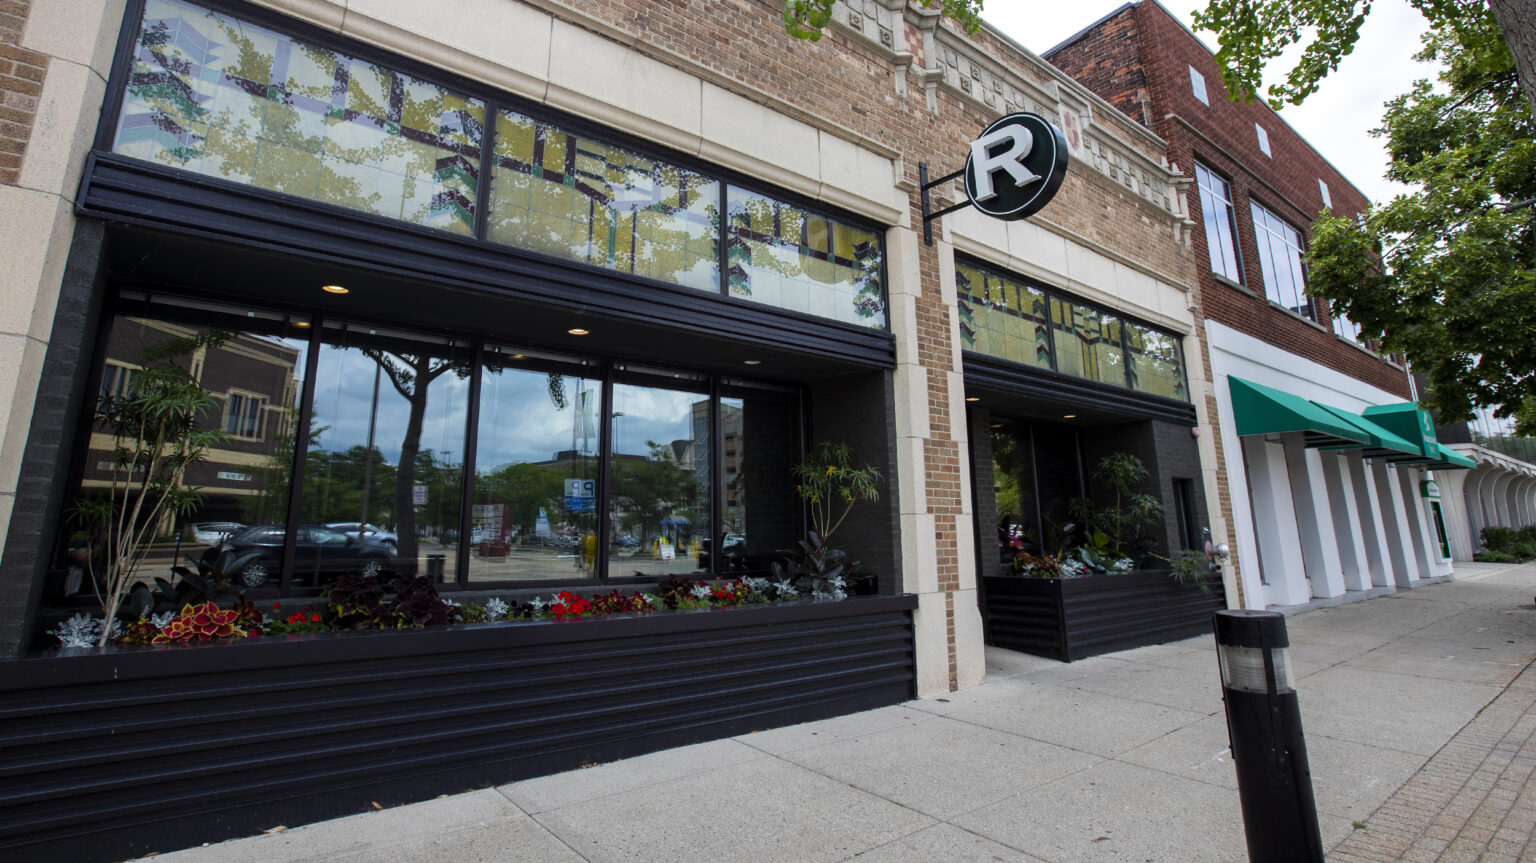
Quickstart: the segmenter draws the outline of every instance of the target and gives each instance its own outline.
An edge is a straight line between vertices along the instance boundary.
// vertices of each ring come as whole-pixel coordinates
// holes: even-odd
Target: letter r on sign
[[[993,184],[993,173],[1004,169],[1012,178],[1016,187],[1022,187],[1031,182],[1039,181],[1040,177],[1030,171],[1021,162],[1031,152],[1033,140],[1031,132],[1025,126],[1014,124],[996,129],[971,142],[971,161],[976,192],[973,200],[984,201],[993,198],[997,193]],[[997,155],[991,155],[989,151],[995,146],[1006,141],[1008,145],[1006,149]]]

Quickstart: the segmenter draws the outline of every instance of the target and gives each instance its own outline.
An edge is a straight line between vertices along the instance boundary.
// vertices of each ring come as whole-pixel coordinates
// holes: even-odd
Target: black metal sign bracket
[[[935,212],[931,210],[930,189],[952,181],[965,173],[963,168],[932,181],[928,180],[928,167],[926,162],[919,162],[919,172],[924,238],[927,245],[933,245],[932,228],[932,221],[949,213],[971,206],[971,200],[967,200]]]

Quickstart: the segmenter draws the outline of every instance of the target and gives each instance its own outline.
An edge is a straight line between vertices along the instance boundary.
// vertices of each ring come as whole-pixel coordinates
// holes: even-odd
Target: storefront
[[[1236,499],[1248,505],[1235,507],[1238,557],[1246,596],[1264,598],[1261,604],[1285,606],[1377,588],[1408,588],[1423,580],[1450,575],[1452,555],[1434,479],[1443,473],[1472,467],[1472,463],[1437,442],[1429,413],[1349,376],[1297,358],[1213,322],[1206,323],[1216,378],[1228,475]]]

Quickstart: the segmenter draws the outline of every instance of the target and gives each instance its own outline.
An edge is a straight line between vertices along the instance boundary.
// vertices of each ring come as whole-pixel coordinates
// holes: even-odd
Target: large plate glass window
[[[1051,301],[1053,330],[1058,360],[1058,371],[1090,380],[1122,386],[1127,385],[1120,322],[1117,317],[1088,306],[1053,297]]]
[[[956,261],[957,299],[960,319],[959,326],[964,348],[1025,365],[1046,368],[1053,368],[1050,327],[1045,294],[1035,287]]]
[[[609,577],[686,575],[700,569],[701,540],[710,535],[713,462],[711,403],[707,381],[680,374],[663,376],[631,373],[613,385],[612,437],[607,515],[615,548],[608,560]]]
[[[468,570],[470,581],[565,580],[594,577],[592,556],[596,525],[595,512],[602,382],[578,361],[537,355],[500,348],[488,348],[483,356],[472,517],[470,530]]]
[[[1299,233],[1275,214],[1254,201],[1251,206],[1257,237],[1260,263],[1266,295],[1270,300],[1307,319],[1316,319],[1313,300],[1306,294],[1302,244]]]
[[[201,174],[461,234],[473,234],[485,115],[484,102],[441,86],[240,20],[235,17],[173,0],[148,0],[134,46],[133,63],[112,146],[114,152]]]
[[[1236,240],[1236,227],[1230,186],[1226,180],[1216,175],[1197,161],[1194,165],[1211,267],[1214,273],[1238,284],[1242,281],[1240,262]]]
[[[709,566],[713,548],[721,548],[720,561],[713,561],[715,570],[726,573],[765,570],[779,549],[795,547],[802,504],[788,478],[802,448],[798,391],[745,382],[727,381],[723,384],[720,411],[722,449],[719,461],[721,470],[716,493],[722,510],[718,536],[705,540],[700,566]]]
[[[467,420],[470,358],[466,345],[355,325],[330,325],[324,329],[317,366],[300,505],[293,586],[320,586],[343,573],[388,570],[409,574],[426,573],[429,554],[445,554],[444,569],[453,570],[456,546],[444,546],[440,539],[459,522],[460,478]]]

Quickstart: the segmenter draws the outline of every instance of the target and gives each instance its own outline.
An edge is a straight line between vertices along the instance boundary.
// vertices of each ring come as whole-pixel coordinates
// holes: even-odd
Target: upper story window
[[[177,0],[147,0],[114,132],[112,152],[174,168],[680,286],[723,294],[861,326],[884,328],[883,243],[878,231],[726,183],[722,178],[512,110],[489,111],[486,95],[464,93],[376,63]]]
[[[1369,348],[1369,344],[1366,339],[1362,338],[1360,326],[1349,319],[1346,315],[1339,313],[1334,316],[1332,321],[1334,332],[1341,338]]]
[[[1316,320],[1316,314],[1313,302],[1305,290],[1305,275],[1302,257],[1303,251],[1299,233],[1262,205],[1254,201],[1251,205],[1259,254],[1259,260],[1266,296],[1272,301],[1305,318]]]
[[[268,400],[264,396],[232,390],[228,392],[224,425],[224,431],[234,437],[246,439],[260,439],[262,431],[264,415]]]
[[[1266,130],[1260,125],[1255,123],[1256,132],[1259,148],[1264,155],[1268,156],[1272,155],[1268,136]]]
[[[1236,226],[1230,186],[1224,179],[1214,174],[1198,161],[1194,165],[1212,272],[1234,282],[1241,282],[1241,267],[1236,240]]]
[[[108,360],[103,367],[99,392],[100,396],[114,398],[121,398],[128,395],[133,379],[138,373],[139,369],[121,362]]]
[[[1209,104],[1204,76],[1192,66],[1189,66],[1189,72],[1193,94],[1197,100],[1208,106]]]
[[[1012,362],[1160,396],[1188,400],[1179,338],[1172,334],[974,264],[956,260],[956,280],[962,348]]]
[[[1321,198],[1325,207],[1332,209],[1331,197],[1329,188],[1325,181],[1319,178],[1318,183]]]

